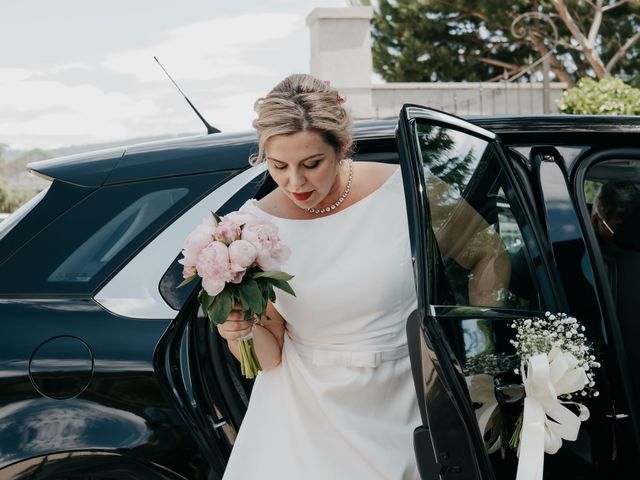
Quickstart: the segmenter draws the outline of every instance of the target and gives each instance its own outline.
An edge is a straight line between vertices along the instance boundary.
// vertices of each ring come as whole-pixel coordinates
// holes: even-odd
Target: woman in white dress
[[[310,75],[290,75],[255,104],[258,117],[254,122],[259,138],[259,151],[255,162],[267,162],[269,173],[279,187],[259,201],[249,200],[241,209],[270,218],[278,226],[280,238],[293,252],[283,269],[295,276],[291,283],[297,297],[280,292],[274,305],[268,305],[268,319],[256,325],[242,320],[241,310],[234,310],[218,330],[238,359],[237,339],[252,332],[256,351],[263,369],[255,381],[247,410],[223,478],[230,480],[274,479],[325,479],[402,480],[419,478],[412,441],[413,429],[421,424],[406,343],[405,324],[410,313],[417,307],[401,173],[396,165],[350,161],[352,123],[336,90]]]

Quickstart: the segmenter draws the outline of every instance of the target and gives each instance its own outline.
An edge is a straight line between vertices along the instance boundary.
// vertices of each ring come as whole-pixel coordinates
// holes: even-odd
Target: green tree
[[[563,0],[511,1],[485,0],[481,3],[474,0],[380,0],[372,20],[373,54],[374,69],[388,81],[476,81],[496,79],[503,75],[516,75],[547,54],[554,78],[573,84],[577,79],[589,75],[599,79],[614,74],[640,82],[640,0]]]

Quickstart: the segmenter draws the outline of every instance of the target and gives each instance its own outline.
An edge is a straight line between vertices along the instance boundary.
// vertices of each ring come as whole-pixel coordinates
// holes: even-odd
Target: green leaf
[[[225,290],[229,290],[228,291],[233,297],[233,305],[235,306],[236,302],[241,304],[243,309],[249,308],[245,305],[245,304],[240,297],[239,289],[237,284],[230,283],[226,283]]]
[[[275,287],[280,289],[294,296],[295,298],[295,293],[291,286],[285,281],[283,281],[276,279],[270,279],[270,283]]]
[[[266,278],[257,278],[256,282],[260,290],[261,295],[263,299],[265,299],[269,297],[269,284]]]
[[[209,319],[216,324],[221,324],[225,322],[231,311],[233,306],[233,295],[226,289],[225,289],[214,297],[213,301],[208,310]]]
[[[203,288],[198,295],[198,299],[201,305],[204,312],[208,312],[209,309],[215,297],[210,296]]]
[[[276,294],[272,285],[270,283],[268,286],[268,297],[269,299],[272,303],[275,302],[276,298]]]
[[[264,277],[259,277],[256,281],[258,284],[263,298],[273,302],[276,300],[276,295],[272,284],[275,280],[270,278]]]
[[[263,313],[266,307],[266,301],[262,294],[257,282],[255,280],[249,279],[238,285],[238,291],[242,302],[248,304],[250,310],[257,314]]]
[[[277,280],[288,281],[295,277],[285,272],[277,271],[273,271],[265,272],[260,271],[252,274],[252,278],[256,279],[259,278],[268,278]]]
[[[217,213],[213,211],[211,211],[211,213],[213,216],[217,224],[221,222],[221,217],[219,217]]]
[[[195,279],[199,277],[198,276],[197,274],[194,274],[181,282],[176,288],[179,288],[189,283]]]

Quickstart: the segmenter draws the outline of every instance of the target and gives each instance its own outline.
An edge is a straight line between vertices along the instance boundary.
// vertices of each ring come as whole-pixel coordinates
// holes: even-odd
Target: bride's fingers
[[[246,321],[232,321],[230,322],[226,322],[220,326],[224,329],[228,331],[233,331],[244,330],[250,328],[253,324],[252,322]]]
[[[251,328],[244,330],[232,333],[227,337],[227,339],[232,340],[237,340],[250,334],[251,332]]]
[[[241,310],[232,310],[228,315],[226,320],[235,322],[244,320],[244,312]]]
[[[228,324],[218,325],[218,331],[220,335],[224,338],[228,340],[235,340],[247,335],[251,333],[252,329],[252,326],[250,322],[232,322]],[[243,324],[241,325],[234,325],[236,324]],[[247,326],[243,326],[247,324]]]
[[[232,321],[243,321],[244,319],[244,312],[242,308],[241,304],[236,304],[232,310],[230,312],[227,318],[227,321],[231,320]]]

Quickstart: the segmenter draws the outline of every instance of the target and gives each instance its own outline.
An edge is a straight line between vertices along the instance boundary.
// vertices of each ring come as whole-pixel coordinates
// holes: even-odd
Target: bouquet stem
[[[517,451],[519,446],[523,423],[523,414],[520,414],[517,418],[514,431],[509,442],[509,446],[514,450]]]
[[[241,371],[242,375],[249,379],[253,379],[261,369],[261,367],[254,348],[253,338],[251,334],[238,340],[238,345],[240,353],[240,357]]]

